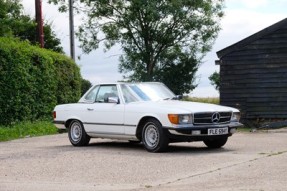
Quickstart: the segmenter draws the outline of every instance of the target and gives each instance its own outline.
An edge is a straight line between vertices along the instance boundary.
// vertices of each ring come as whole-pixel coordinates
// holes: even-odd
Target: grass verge
[[[35,122],[22,122],[9,126],[0,126],[0,142],[5,141],[27,137],[31,137],[44,135],[55,134],[58,132],[56,127],[54,126],[52,122],[46,121],[37,121]]]
[[[251,132],[252,129],[249,127],[244,126],[239,128],[238,127],[237,132],[245,133],[247,133]]]
[[[184,97],[184,99],[182,100],[187,101],[197,102],[208,103],[215,104],[219,104],[219,98],[217,97],[208,97],[204,98],[196,97]]]

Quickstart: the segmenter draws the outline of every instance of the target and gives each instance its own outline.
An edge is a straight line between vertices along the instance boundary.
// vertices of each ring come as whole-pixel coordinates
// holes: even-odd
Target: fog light
[[[233,134],[236,132],[236,128],[232,128],[231,130],[230,128],[230,133]]]
[[[201,133],[201,131],[199,130],[194,130],[193,132],[192,130],[192,135],[200,135]]]

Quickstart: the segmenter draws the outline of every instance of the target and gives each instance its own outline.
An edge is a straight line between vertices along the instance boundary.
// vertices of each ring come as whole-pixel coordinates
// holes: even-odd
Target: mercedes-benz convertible
[[[105,138],[125,140],[133,142],[142,142],[147,151],[152,152],[161,152],[167,149],[169,143],[178,142],[184,142],[203,141],[207,147],[214,148],[219,148],[223,146],[231,135],[236,132],[237,127],[242,126],[240,122],[240,113],[238,109],[212,104],[200,103],[184,101],[179,100],[180,96],[177,96],[162,83],[152,82],[146,82],[144,83],[121,83],[103,84],[95,85],[89,89],[77,103],[57,105],[54,110],[54,124],[59,128],[63,128],[68,130],[68,136],[72,145],[77,146],[84,146],[89,144],[91,138]]]

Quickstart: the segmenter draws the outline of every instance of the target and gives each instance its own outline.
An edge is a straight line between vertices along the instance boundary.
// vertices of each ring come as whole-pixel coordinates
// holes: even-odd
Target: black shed
[[[241,110],[242,116],[245,119],[287,119],[287,18],[254,34],[232,45],[217,52],[219,60],[215,62],[220,66],[220,101],[222,105],[232,106]]]

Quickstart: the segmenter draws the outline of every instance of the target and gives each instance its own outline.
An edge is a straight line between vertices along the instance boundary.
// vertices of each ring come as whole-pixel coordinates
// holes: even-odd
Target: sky
[[[211,51],[204,57],[203,62],[200,66],[196,75],[198,86],[189,95],[193,97],[218,97],[219,95],[218,91],[210,84],[208,77],[215,71],[219,71],[219,66],[214,65],[217,58],[216,52],[221,50],[267,27],[287,17],[287,13],[286,9],[287,5],[287,0],[225,0],[224,17],[220,22],[221,29]],[[76,39],[76,57],[80,56],[80,59],[76,59],[76,63],[80,66],[83,78],[88,80],[95,84],[105,82],[115,82],[122,79],[122,75],[118,71],[118,58],[121,53],[119,46],[113,48],[105,53],[101,47],[88,55],[82,53],[81,49],[77,47],[79,43]],[[42,9],[45,21],[51,22],[53,29],[62,42],[62,46],[66,54],[70,56],[69,27],[68,13],[58,13],[57,6],[48,4],[46,0],[42,0]],[[34,0],[22,0],[25,13],[34,17],[35,9]],[[75,29],[81,23],[80,18],[76,17],[75,20]]]

